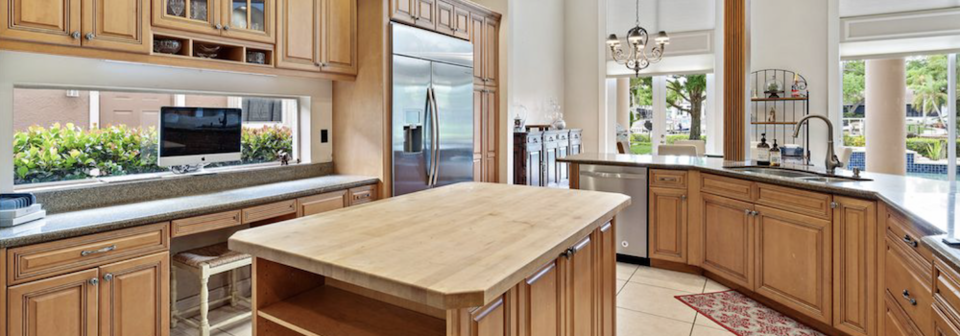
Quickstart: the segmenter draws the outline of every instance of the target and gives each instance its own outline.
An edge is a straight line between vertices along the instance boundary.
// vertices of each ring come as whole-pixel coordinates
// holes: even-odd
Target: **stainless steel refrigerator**
[[[473,180],[473,80],[473,45],[467,41],[399,24],[391,24],[393,50],[392,61],[392,129],[393,167],[392,172],[393,194],[397,196],[435,187]]]

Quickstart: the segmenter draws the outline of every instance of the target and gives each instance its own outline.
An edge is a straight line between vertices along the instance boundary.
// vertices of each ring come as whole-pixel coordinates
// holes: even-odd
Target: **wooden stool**
[[[171,291],[171,327],[175,328],[179,320],[200,330],[200,336],[210,336],[210,329],[222,327],[251,317],[251,311],[243,313],[211,326],[208,319],[209,308],[210,304],[208,282],[210,277],[219,273],[230,272],[231,279],[228,286],[229,296],[211,303],[216,304],[229,300],[231,305],[236,307],[241,300],[249,304],[251,300],[240,296],[237,284],[239,278],[237,270],[252,263],[252,259],[250,255],[229,250],[226,243],[214,245],[177,253],[172,259],[170,293]],[[176,268],[181,268],[189,271],[200,278],[200,320],[199,324],[183,316],[176,308],[177,289]]]

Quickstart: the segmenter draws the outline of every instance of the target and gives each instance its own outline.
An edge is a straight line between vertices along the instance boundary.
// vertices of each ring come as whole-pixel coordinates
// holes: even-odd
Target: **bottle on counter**
[[[770,166],[770,147],[766,140],[766,133],[761,133],[761,142],[757,146],[757,165],[764,166]]]
[[[773,147],[769,151],[769,158],[770,166],[776,167],[781,166],[782,160],[780,147],[779,147],[776,138],[773,141]]]

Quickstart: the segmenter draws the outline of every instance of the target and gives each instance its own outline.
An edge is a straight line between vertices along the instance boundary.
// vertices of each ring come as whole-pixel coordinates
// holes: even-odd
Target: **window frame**
[[[295,119],[292,123],[293,149],[291,165],[302,164],[310,164],[309,160],[301,160],[304,153],[309,153],[310,149],[309,139],[302,139],[304,123],[302,111],[306,108],[309,113],[311,106],[303,106],[305,97],[292,95],[260,94],[179,90],[159,89],[122,88],[74,85],[18,84],[14,84],[13,90],[24,89],[78,91],[87,91],[91,93],[90,116],[88,128],[100,123],[100,102],[92,98],[103,92],[149,93],[160,94],[169,94],[174,96],[174,106],[185,105],[184,97],[188,95],[215,96],[225,96],[231,99],[250,97],[289,100],[296,101],[296,105],[291,114]],[[61,189],[67,189],[79,186],[108,185],[112,183],[123,183],[118,181],[110,181],[111,176],[83,179],[45,182],[25,184],[16,184],[11,181],[14,192],[46,191]],[[245,164],[230,166],[206,168],[206,171],[214,173],[262,169],[281,166],[280,162],[269,162]],[[131,175],[114,176],[119,179],[124,177],[131,178],[122,182],[133,182],[182,176],[169,171]],[[12,120],[8,127],[11,134],[15,133]],[[3,145],[12,148],[13,142]],[[14,162],[10,160],[6,164],[13,166]],[[11,111],[11,116],[15,118],[15,114]],[[132,178],[137,175],[143,178]]]

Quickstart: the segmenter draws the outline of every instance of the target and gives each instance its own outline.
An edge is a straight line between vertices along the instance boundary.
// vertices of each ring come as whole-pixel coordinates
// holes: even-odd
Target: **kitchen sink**
[[[852,177],[834,176],[827,176],[815,173],[782,168],[764,167],[757,167],[727,167],[727,169],[743,172],[794,179],[808,182],[831,183],[869,181],[869,179],[856,178]]]

